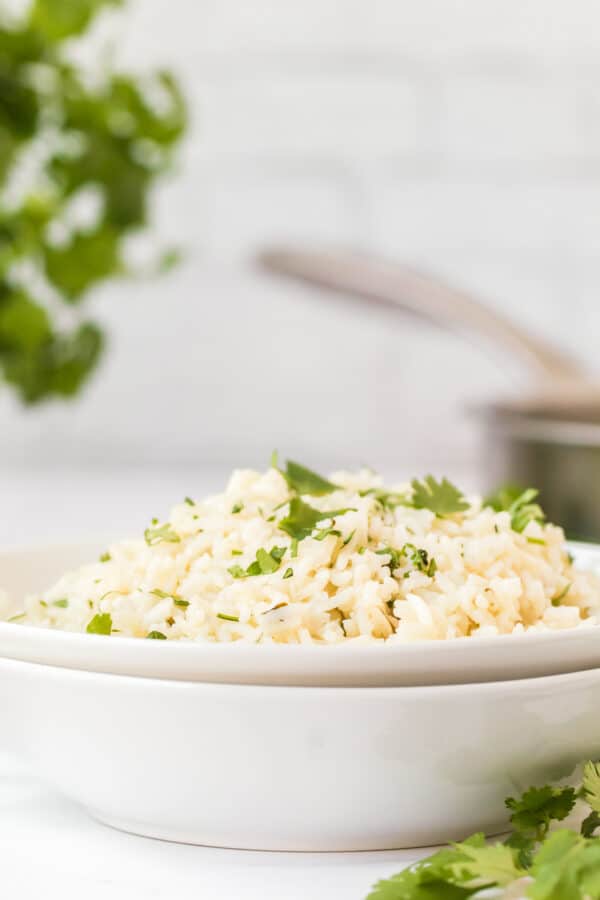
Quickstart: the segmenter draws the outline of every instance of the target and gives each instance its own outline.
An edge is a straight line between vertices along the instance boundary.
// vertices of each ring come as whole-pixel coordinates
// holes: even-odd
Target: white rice
[[[385,507],[367,490],[382,488],[381,479],[366,470],[352,474],[341,472],[330,476],[339,489],[323,497],[303,497],[314,509],[331,510],[348,507],[352,510],[319,522],[312,535],[298,541],[296,557],[291,537],[277,526],[287,513],[291,490],[279,471],[272,468],[264,474],[242,469],[234,472],[225,492],[197,503],[176,505],[165,525],[172,542],[147,543],[145,539],[120,542],[108,548],[109,559],[92,563],[68,574],[42,595],[27,597],[21,622],[76,632],[85,631],[96,616],[110,622],[112,634],[144,638],[151,634],[177,640],[312,643],[435,640],[536,630],[561,629],[597,623],[600,606],[600,581],[594,575],[573,570],[561,528],[531,520],[522,534],[512,529],[509,512],[496,512],[470,497],[468,510],[441,518],[429,510],[400,505],[392,509]],[[229,569],[235,565],[246,571],[261,548],[269,552],[273,547],[286,548],[276,572],[234,578]],[[384,547],[401,549],[407,544],[426,551],[428,561],[435,560],[435,571],[419,571],[406,548],[396,569]],[[410,496],[410,485],[393,488]],[[340,533],[322,535],[328,527]]]

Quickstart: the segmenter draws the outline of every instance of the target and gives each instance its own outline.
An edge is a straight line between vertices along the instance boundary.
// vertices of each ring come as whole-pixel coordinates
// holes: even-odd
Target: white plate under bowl
[[[90,671],[185,681],[249,684],[364,687],[454,684],[528,678],[600,667],[600,626],[490,637],[473,637],[443,641],[419,641],[403,644],[274,645],[227,644],[173,641],[157,642],[124,637],[78,634],[0,621],[0,657]],[[0,551],[0,588],[8,592],[17,610],[24,594],[45,588],[66,571],[96,557],[105,542],[24,548]],[[571,548],[581,568],[600,568],[600,546],[572,543]]]

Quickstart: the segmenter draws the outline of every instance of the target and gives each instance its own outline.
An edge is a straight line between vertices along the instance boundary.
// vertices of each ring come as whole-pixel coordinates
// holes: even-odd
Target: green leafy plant
[[[73,40],[84,36],[101,8],[121,5],[122,0],[33,0],[23,19],[10,23],[0,7],[0,378],[13,387],[27,404],[75,394],[94,368],[102,352],[104,337],[98,325],[84,318],[80,307],[90,290],[108,278],[129,273],[123,239],[147,225],[149,191],[156,178],[168,168],[186,122],[185,104],[173,75],[162,70],[144,78],[129,77],[106,66],[93,73],[71,61]],[[164,267],[176,260],[173,250],[162,257]],[[85,221],[77,211],[86,208]]]
[[[367,900],[459,900],[466,898],[502,897],[502,890],[511,885],[520,889],[512,895],[537,900],[589,900],[600,897],[600,837],[593,836],[600,823],[600,764],[587,761],[584,766],[582,782],[579,789],[549,785],[538,788],[529,788],[520,798],[507,798],[506,805],[511,812],[512,833],[506,841],[488,844],[483,834],[476,834],[464,841],[431,855],[388,879],[378,882]],[[561,822],[573,811],[578,800],[588,813],[578,831],[566,828],[552,829],[553,823]]]

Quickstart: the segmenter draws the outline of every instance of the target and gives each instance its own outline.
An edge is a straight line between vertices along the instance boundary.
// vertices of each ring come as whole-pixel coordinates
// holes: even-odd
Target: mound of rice
[[[404,497],[410,504],[413,487],[400,484],[392,495],[384,491],[381,479],[368,470],[331,475],[335,490],[320,496],[293,490],[277,468],[262,474],[248,470],[235,470],[224,493],[198,502],[189,500],[175,507],[166,523],[153,522],[143,539],[113,544],[100,560],[68,574],[44,594],[27,598],[21,621],[49,628],[171,640],[312,643],[435,640],[597,624],[600,601],[600,583],[594,574],[574,571],[560,528],[532,518],[519,532],[510,513],[482,506],[480,498],[467,498],[464,510],[444,515],[389,500]],[[323,512],[343,510],[320,520],[299,539],[284,529],[291,503]]]

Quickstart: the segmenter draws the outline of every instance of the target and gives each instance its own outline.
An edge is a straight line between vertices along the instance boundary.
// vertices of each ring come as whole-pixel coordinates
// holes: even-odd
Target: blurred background
[[[0,539],[11,540],[76,533],[82,526],[100,531],[133,526],[188,493],[219,485],[232,465],[265,466],[273,447],[318,469],[369,464],[396,478],[433,471],[478,487],[482,462],[479,424],[466,411],[483,400],[525,391],[528,375],[509,355],[404,316],[331,299],[322,291],[267,275],[252,264],[255,253],[266,245],[294,240],[315,245],[343,244],[387,255],[444,277],[598,371],[600,261],[600,9],[592,0],[464,0],[304,0],[258,0],[245,4],[228,0],[130,0],[122,10],[100,12],[78,54],[84,64],[89,46],[114,45],[116,64],[134,72],[161,65],[174,72],[187,102],[188,125],[169,175],[158,184],[151,203],[151,241],[183,249],[182,262],[160,278],[104,280],[86,298],[86,313],[107,332],[106,352],[78,396],[26,407],[13,389],[0,386]]]

